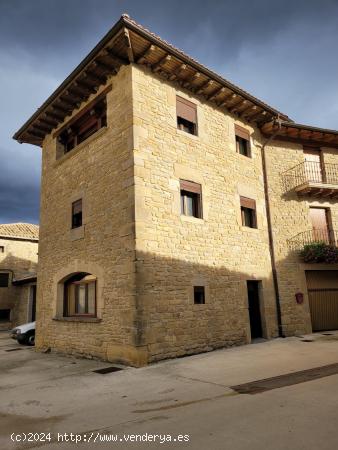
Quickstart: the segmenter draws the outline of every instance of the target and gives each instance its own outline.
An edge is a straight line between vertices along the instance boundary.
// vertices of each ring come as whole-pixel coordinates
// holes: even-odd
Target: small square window
[[[257,228],[256,208],[256,204],[255,200],[244,197],[240,197],[241,210],[241,214],[242,226],[248,227],[251,228]]]
[[[0,253],[4,253],[5,251],[5,247],[4,246],[0,246]]]
[[[177,96],[176,99],[177,128],[188,133],[193,135],[197,135],[197,105],[181,97]]]
[[[181,204],[181,214],[187,216],[195,217],[198,218],[202,218],[201,188],[201,184],[194,183],[189,181],[181,180],[180,184]]]
[[[80,199],[72,203],[72,229],[77,228],[82,226],[82,199]]]
[[[194,286],[194,304],[205,304],[205,287],[203,286]]]
[[[0,309],[0,322],[6,322],[10,321],[10,314],[11,310],[9,309]]]
[[[8,273],[2,272],[4,273],[0,273],[0,288],[3,287],[8,287],[9,283],[9,273]]]
[[[238,153],[247,157],[251,157],[250,139],[250,135],[249,131],[242,127],[238,125],[235,125],[236,150],[237,152]]]

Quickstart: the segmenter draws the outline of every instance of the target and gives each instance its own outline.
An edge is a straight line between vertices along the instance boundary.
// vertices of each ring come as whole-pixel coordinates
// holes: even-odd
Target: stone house
[[[20,223],[12,223],[8,224],[0,224],[0,330],[9,329],[17,325],[35,320],[36,292],[36,276],[38,257],[39,226],[34,224]]]
[[[256,337],[270,338],[338,327],[337,263],[304,263],[299,252],[303,245],[320,240],[332,254],[337,243],[333,230],[338,228],[338,161],[338,132],[301,125],[208,69],[124,15],[79,65],[13,137],[19,141],[43,147],[40,235],[37,308],[38,314],[36,347],[90,356],[135,365],[143,365],[157,360],[251,342]],[[327,310],[334,319],[329,323]]]

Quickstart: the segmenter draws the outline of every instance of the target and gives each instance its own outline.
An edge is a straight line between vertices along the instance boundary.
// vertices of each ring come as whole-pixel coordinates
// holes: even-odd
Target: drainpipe
[[[270,136],[264,143],[261,147],[262,163],[264,185],[265,199],[265,203],[267,218],[270,254],[272,270],[273,281],[276,299],[276,306],[278,326],[278,331],[279,337],[285,337],[283,330],[281,309],[279,289],[277,274],[275,253],[274,246],[274,241],[272,228],[272,224],[270,204],[267,172],[266,165],[266,154],[265,149],[268,144],[273,140],[278,133],[281,127],[281,121],[278,115],[275,119],[275,123],[277,123],[278,127],[277,131]]]

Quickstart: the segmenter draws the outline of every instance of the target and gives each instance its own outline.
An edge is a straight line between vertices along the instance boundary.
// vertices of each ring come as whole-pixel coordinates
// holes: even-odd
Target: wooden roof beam
[[[40,123],[45,124],[51,127],[56,127],[59,122],[60,121],[53,118],[47,118],[43,117],[39,119],[39,121]]]
[[[237,99],[237,94],[233,93],[232,93],[228,95],[219,103],[218,107],[219,106],[222,107],[227,107],[229,99],[230,101],[231,99],[231,101],[235,99],[236,97]]]
[[[134,62],[134,54],[128,29],[126,28],[124,28],[123,35],[124,42],[127,48],[127,54],[129,62],[132,63]]]
[[[203,94],[208,88],[214,84],[214,80],[213,80],[210,79],[205,82],[198,88],[196,90],[196,94]]]
[[[38,123],[40,124],[34,124],[33,123],[32,128],[38,130],[36,131],[40,131],[44,133],[49,133],[51,131],[52,127],[48,126],[46,126],[42,124]]]
[[[212,94],[207,97],[208,102],[209,101],[213,101],[216,100],[217,97],[225,92],[225,88],[223,87],[216,89]]]
[[[107,57],[115,64],[118,66],[125,65],[128,61],[121,58],[117,55],[115,53],[113,50],[114,49],[108,48],[106,47],[100,54],[100,56]]]
[[[164,65],[172,59],[171,55],[167,54],[163,57],[158,61],[151,66],[151,70],[155,73],[161,70]]]
[[[93,93],[96,93],[98,89],[95,87],[81,81],[75,81],[71,87],[73,87],[82,94],[87,96]]]
[[[64,117],[63,115],[57,114],[58,113],[54,111],[54,112],[47,111],[43,114],[47,117],[51,117],[49,118],[53,119],[59,123],[63,121]]]
[[[93,67],[97,68],[106,72],[114,74],[114,75],[117,74],[117,69],[115,66],[109,65],[100,61],[94,61],[92,64]]]
[[[246,100],[240,99],[242,100],[238,101],[235,105],[230,108],[229,107],[229,112],[232,113],[233,113],[239,110],[248,103],[248,100]]]
[[[262,117],[266,116],[266,112],[265,110],[261,110],[259,111],[255,114],[252,115],[247,119],[249,122],[256,121],[259,117],[264,116]]]
[[[90,70],[85,70],[83,73],[84,77],[85,77],[89,80],[91,80],[96,83],[103,84],[106,82],[106,77],[100,76],[89,71]],[[79,81],[79,82],[83,83],[84,82],[83,80]]]
[[[195,72],[194,74],[187,79],[183,80],[182,81],[182,86],[186,88],[192,85],[194,82],[200,78],[201,74],[200,72]]]
[[[246,119],[247,118],[248,118],[252,115],[256,113],[258,108],[256,105],[253,105],[251,104],[240,113],[240,116]]]
[[[169,76],[169,80],[173,81],[174,80],[180,77],[183,72],[187,69],[187,65],[185,64],[180,64],[180,65],[175,71],[172,75]]]
[[[136,62],[139,64],[143,64],[147,62],[148,57],[156,50],[156,46],[152,44],[148,46],[148,47],[142,55],[140,56],[139,57]]]
[[[60,113],[64,115],[61,117],[63,117],[68,114],[71,108],[69,107],[70,108],[65,108],[59,105],[57,105],[53,104],[52,106],[51,104],[51,108],[52,110]]]

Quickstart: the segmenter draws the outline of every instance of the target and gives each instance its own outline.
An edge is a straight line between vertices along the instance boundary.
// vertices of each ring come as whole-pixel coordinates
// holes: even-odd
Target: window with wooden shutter
[[[202,204],[201,200],[202,192],[200,184],[185,180],[180,180],[181,205],[181,214],[184,215],[198,218],[202,218]]]
[[[194,135],[197,135],[197,105],[181,97],[177,96],[176,99],[177,126],[179,129]]]
[[[244,128],[240,126],[235,124],[236,149],[237,153],[241,154],[248,157],[251,157],[250,139],[250,135],[249,131]]]
[[[70,151],[93,134],[103,127],[107,126],[106,105],[106,99],[105,97],[91,104],[72,119],[70,121],[57,136],[58,141],[63,147],[63,152],[66,153]]]
[[[256,204],[255,200],[245,197],[240,197],[241,214],[242,224],[243,226],[253,228],[257,228]]]

